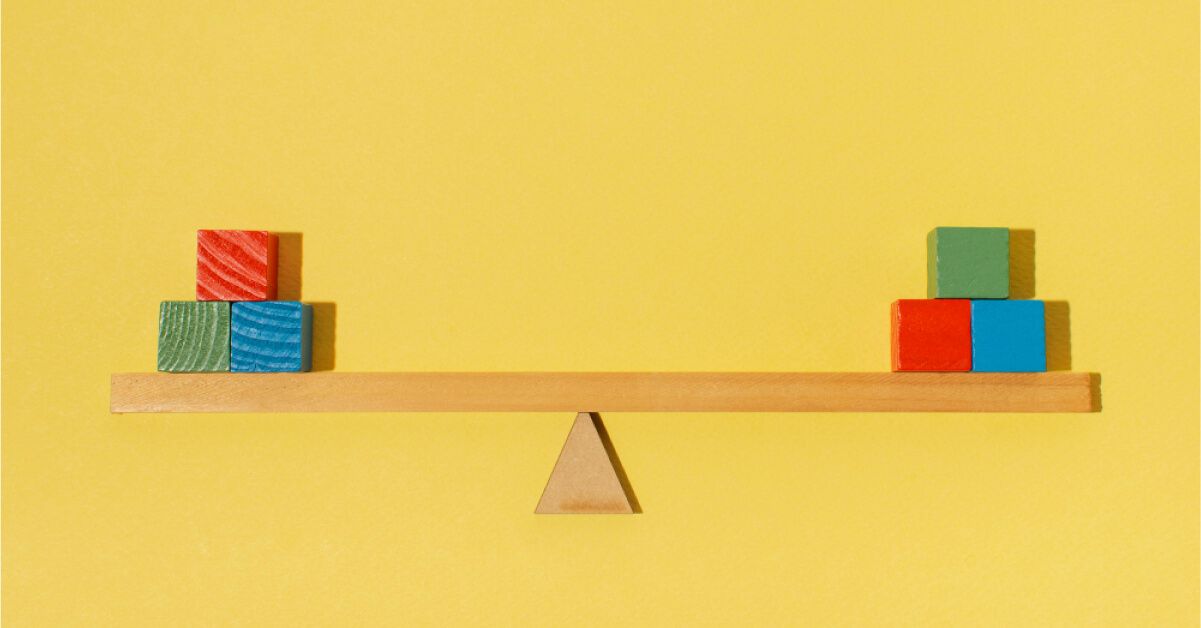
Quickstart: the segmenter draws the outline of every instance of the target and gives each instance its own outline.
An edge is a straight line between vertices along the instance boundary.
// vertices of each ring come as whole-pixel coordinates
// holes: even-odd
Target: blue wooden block
[[[1035,300],[973,300],[971,304],[972,347],[973,351],[972,370],[979,372],[1039,372],[1046,371],[1045,303]]]
[[[230,370],[234,372],[284,372],[307,371],[311,368],[312,307],[308,305],[292,301],[261,301],[257,302],[236,302],[232,304]]]

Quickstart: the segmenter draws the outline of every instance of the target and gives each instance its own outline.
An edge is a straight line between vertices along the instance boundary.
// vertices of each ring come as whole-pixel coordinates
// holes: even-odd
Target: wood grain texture
[[[538,514],[634,514],[634,509],[624,490],[613,462],[598,431],[598,417],[591,412],[578,413],[535,511]]]
[[[293,301],[264,301],[260,302],[235,302],[231,308],[231,340],[230,371],[235,372],[297,372],[311,370],[312,308],[308,305]]]
[[[275,299],[277,279],[277,237],[265,231],[213,230],[198,230],[197,235],[197,266],[196,299],[202,301],[260,301]]]
[[[1083,412],[1094,410],[1092,374],[1064,372],[1032,373],[884,373],[522,372],[437,373],[433,372],[357,373],[312,373],[167,374],[163,373],[125,373],[112,375],[110,406],[112,412],[539,412],[578,412],[581,407],[596,411],[657,412]]]
[[[160,306],[157,358],[157,367],[159,371],[180,372],[224,372],[230,370],[230,303],[223,302],[165,301]]]

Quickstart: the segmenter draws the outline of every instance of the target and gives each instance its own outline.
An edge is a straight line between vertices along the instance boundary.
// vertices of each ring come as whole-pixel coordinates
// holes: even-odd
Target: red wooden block
[[[277,237],[265,231],[211,230],[198,230],[197,235],[197,271],[196,298],[200,301],[259,301],[276,299],[277,258]]]
[[[892,371],[970,371],[972,366],[971,317],[971,301],[954,299],[903,299],[892,303]]]

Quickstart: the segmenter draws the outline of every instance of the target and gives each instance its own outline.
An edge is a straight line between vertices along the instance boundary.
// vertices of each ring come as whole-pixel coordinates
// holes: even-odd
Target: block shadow
[[[1009,270],[1010,278],[1010,299],[1032,299],[1036,298],[1035,260],[1036,236],[1033,229],[1010,229],[1010,242]],[[1046,347],[1047,371],[1070,371],[1072,367],[1071,343],[1070,306],[1066,301],[1045,301]]]
[[[1009,274],[1010,280],[1009,293],[1009,299],[1033,299],[1036,293],[1035,268],[1035,232],[1031,229],[1011,229],[1009,235]]]
[[[302,294],[303,244],[303,234],[293,232],[275,233],[277,241],[277,300],[300,301]]]
[[[1046,351],[1047,371],[1070,371],[1072,367],[1071,342],[1070,305],[1065,301],[1045,301]]]
[[[615,470],[624,493],[631,506],[633,513],[638,514],[643,512],[623,467],[601,418],[598,412],[589,412],[590,417],[593,422],[610,461]]]
[[[312,333],[312,345],[311,370],[316,371],[329,371],[334,369],[336,362],[336,347],[337,305],[332,302],[311,302],[313,312]]]
[[[274,234],[276,238],[277,254],[277,300],[303,301],[303,234],[298,232],[279,232]],[[334,302],[310,302],[313,312],[311,371],[328,371],[334,369],[336,362],[336,347],[337,307]]]

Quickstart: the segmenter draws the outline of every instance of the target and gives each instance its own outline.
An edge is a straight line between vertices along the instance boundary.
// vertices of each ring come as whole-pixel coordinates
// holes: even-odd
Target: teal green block
[[[927,298],[1006,299],[1009,295],[1009,228],[959,227],[936,227],[927,236]]]
[[[178,372],[225,372],[230,370],[230,352],[231,310],[229,302],[211,301],[165,301],[160,306],[157,367],[159,371]]]

